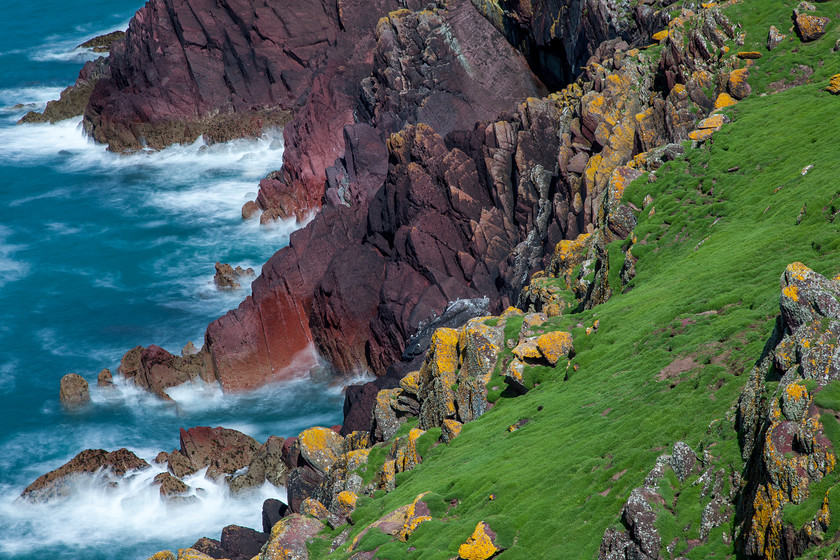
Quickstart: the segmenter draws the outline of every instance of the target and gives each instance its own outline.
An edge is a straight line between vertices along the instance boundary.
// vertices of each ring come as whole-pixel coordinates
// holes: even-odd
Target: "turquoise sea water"
[[[124,27],[141,2],[137,0],[92,1],[12,0],[3,5],[6,23],[0,38],[0,528],[0,559],[143,558],[160,549],[187,546],[203,535],[217,538],[222,527],[232,523],[259,527],[261,500],[283,492],[268,486],[251,496],[234,500],[223,489],[197,476],[189,483],[206,491],[196,506],[165,506],[147,484],[158,468],[109,491],[81,484],[74,496],[63,503],[37,506],[14,500],[28,483],[87,448],[128,448],[150,461],[159,451],[177,448],[179,427],[219,425],[240,429],[263,442],[269,435],[290,436],[313,424],[330,425],[341,421],[341,389],[319,386],[307,380],[271,387],[252,394],[225,397],[216,387],[186,387],[172,392],[180,406],[166,405],[129,386],[108,392],[95,388],[96,374],[104,367],[115,368],[123,352],[138,344],[158,344],[175,353],[190,339],[200,346],[207,323],[239,303],[249,289],[223,295],[212,287],[215,260],[256,268],[287,242],[292,223],[267,228],[239,219],[241,204],[255,196],[258,180],[282,162],[281,135],[276,131],[257,141],[205,146],[200,142],[155,153],[117,156],[86,140],[76,118],[53,125],[14,125],[30,107],[14,108],[19,102],[40,108],[74,80],[82,63],[96,55],[73,48],[92,36]],[[82,412],[64,412],[58,402],[59,378],[73,371],[91,382],[93,405]]]

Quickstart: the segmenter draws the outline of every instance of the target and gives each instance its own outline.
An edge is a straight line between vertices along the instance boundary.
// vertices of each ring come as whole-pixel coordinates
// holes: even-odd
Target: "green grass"
[[[625,197],[640,207],[646,194],[654,197],[655,215],[641,214],[636,234],[648,243],[632,248],[638,258],[635,288],[590,311],[553,318],[545,326],[573,332],[578,370],[568,379],[538,371],[542,383],[523,397],[507,398],[497,389],[495,406],[478,421],[468,424],[450,445],[436,447],[415,470],[400,478],[397,490],[376,499],[360,500],[352,535],[378,516],[411,502],[420,492],[435,491],[445,502],[458,501],[444,521],[429,522],[406,543],[392,543],[380,549],[379,558],[451,559],[480,520],[496,520],[512,544],[500,557],[505,559],[547,557],[594,558],[605,529],[618,521],[618,514],[630,491],[641,483],[657,457],[681,439],[693,447],[711,444],[707,430],[712,423],[726,442],[709,448],[719,461],[740,467],[739,451],[727,412],[737,399],[748,371],[758,357],[778,315],[779,278],[788,263],[799,260],[824,275],[840,273],[840,257],[835,246],[814,246],[813,239],[840,238],[838,226],[828,221],[822,210],[836,193],[836,145],[831,134],[840,128],[840,100],[820,91],[821,84],[812,84],[768,96],[749,98],[728,111],[735,122],[716,134],[713,145],[689,151],[685,160],[672,162],[660,169],[654,182],[639,179],[627,189]],[[702,501],[684,486],[679,501],[692,506],[661,521],[663,534],[696,533]],[[709,543],[690,552],[689,557],[725,556],[733,551],[720,543],[727,528],[719,528]],[[661,371],[678,359],[692,357],[697,365],[665,382],[656,380]],[[517,337],[522,318],[512,317],[505,324],[506,337]],[[598,332],[588,336],[576,324],[591,325],[597,317],[601,322]],[[511,434],[506,428],[523,417],[531,421]],[[804,202],[809,210],[799,226],[795,221]],[[349,554],[343,546],[333,556],[345,559]],[[799,171],[810,163],[815,166],[804,178]]]
[[[431,448],[440,432],[421,437],[423,464],[399,477],[396,491],[359,501],[350,540],[368,524],[426,491],[435,492],[449,509],[422,525],[407,543],[389,541],[374,533],[364,537],[361,550],[379,547],[378,558],[451,559],[479,521],[487,521],[507,547],[499,559],[595,558],[605,528],[618,522],[618,513],[633,488],[641,484],[657,457],[682,439],[695,449],[705,445],[720,464],[742,465],[733,427],[727,415],[741,391],[746,377],[772,331],[779,304],[779,278],[788,263],[799,260],[820,273],[832,276],[840,271],[840,223],[827,220],[838,191],[835,132],[840,129],[840,100],[821,91],[831,74],[840,72],[840,56],[826,55],[838,34],[835,22],[830,33],[813,44],[785,43],[759,61],[750,83],[758,94],[796,63],[814,64],[813,83],[764,97],[755,94],[727,111],[735,122],[715,134],[713,144],[687,152],[686,159],[668,163],[656,172],[656,181],[636,180],[624,196],[640,208],[646,195],[654,196],[655,215],[642,212],[635,232],[641,242],[632,248],[638,260],[633,289],[592,310],[553,318],[540,330],[559,329],[573,332],[578,369],[564,382],[565,369],[528,368],[525,373],[540,384],[524,396],[513,397],[501,379],[501,365],[511,352],[506,346],[489,385],[489,399],[496,405],[450,444]],[[786,34],[793,2],[741,2],[728,9],[733,21],[743,21],[748,43],[733,49],[766,51],[762,44],[770,21]],[[677,514],[659,516],[664,545],[672,536],[697,537],[699,513],[706,502],[698,496],[700,487],[663,481],[663,497],[680,493]],[[815,500],[838,489],[833,475],[816,486],[806,504],[785,507],[785,519],[801,525],[813,516]],[[688,558],[723,557],[734,553],[721,537],[732,527],[716,528],[708,543],[690,551]],[[840,409],[840,388],[829,386],[816,396],[827,408]],[[609,248],[611,284],[620,269],[620,244]],[[659,381],[663,369],[688,357],[694,365]],[[505,321],[505,338],[517,338],[522,318],[513,316]],[[840,442],[840,423],[824,420],[826,434]],[[374,448],[365,482],[385,455]],[[590,325],[599,318],[599,331],[588,336],[577,324]],[[512,434],[506,428],[524,417],[531,421]],[[818,4],[818,14],[838,11],[835,3]],[[346,544],[332,557],[349,558]],[[806,165],[814,166],[806,176],[799,174]],[[797,226],[803,203],[808,211]]]

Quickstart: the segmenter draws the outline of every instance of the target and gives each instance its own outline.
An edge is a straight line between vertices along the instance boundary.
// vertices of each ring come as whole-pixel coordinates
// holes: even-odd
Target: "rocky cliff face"
[[[248,389],[315,365],[315,349],[342,373],[367,367],[380,375],[397,360],[420,325],[440,314],[451,300],[487,296],[495,313],[516,299],[533,271],[545,266],[555,244],[608,221],[625,235],[633,225],[603,205],[608,188],[613,201],[647,155],[633,162],[635,155],[667,142],[684,140],[712,102],[704,91],[721,65],[713,47],[697,55],[676,27],[665,43],[669,57],[650,57],[617,38],[602,44],[591,58],[582,79],[560,93],[537,99],[544,89],[523,58],[469,2],[450,0],[423,11],[399,10],[379,20],[371,37],[367,74],[362,78],[364,65],[333,67],[314,77],[316,86],[285,133],[288,144],[285,167],[262,182],[258,202],[269,216],[296,214],[324,202],[320,215],[269,261],[253,286],[253,296],[207,328],[205,377],[218,379],[228,391]],[[671,77],[672,87],[654,82],[657,71]],[[690,32],[713,34],[706,45],[728,29]],[[610,296],[597,290],[590,298],[593,304]],[[643,35],[648,21],[641,18],[634,28]],[[321,152],[303,150],[320,139]],[[331,150],[344,153],[327,164]],[[327,89],[322,79],[342,87]]]

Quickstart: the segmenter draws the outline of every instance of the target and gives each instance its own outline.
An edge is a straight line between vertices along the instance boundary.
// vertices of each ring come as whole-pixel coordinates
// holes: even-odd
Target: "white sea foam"
[[[58,86],[28,86],[30,87],[6,88],[0,88],[0,113],[5,113],[19,116],[13,120],[15,120],[30,110],[42,110],[49,100],[58,99],[61,91],[65,88]]]
[[[14,391],[16,383],[15,376],[15,371],[18,365],[17,359],[0,365],[0,394],[6,395],[10,394]]]
[[[7,242],[12,232],[10,228],[0,225],[0,288],[11,282],[15,282],[24,278],[30,273],[30,265],[16,256],[17,253],[26,246]]]
[[[127,20],[122,23],[106,28],[95,29],[91,26],[87,25],[76,26],[72,33],[50,36],[46,38],[44,42],[29,53],[29,58],[34,61],[39,62],[60,61],[82,63],[88,60],[93,60],[108,53],[95,53],[90,49],[77,47],[81,44],[92,38],[106,34],[116,30],[125,30],[128,26]]]
[[[0,524],[6,528],[0,543],[0,554],[33,553],[59,547],[66,550],[111,546],[118,550],[127,543],[139,543],[159,541],[180,543],[184,548],[202,536],[218,537],[223,527],[232,523],[261,528],[261,503],[268,498],[285,499],[285,491],[267,483],[250,493],[235,497],[230,496],[226,485],[204,478],[205,469],[183,479],[189,487],[188,500],[181,503],[168,502],[161,497],[153,478],[165,469],[153,463],[151,468],[129,473],[114,487],[109,487],[106,473],[78,477],[73,483],[72,494],[64,500],[47,504],[34,504],[17,500],[18,488],[4,487],[0,499]],[[150,463],[153,457],[144,456]]]

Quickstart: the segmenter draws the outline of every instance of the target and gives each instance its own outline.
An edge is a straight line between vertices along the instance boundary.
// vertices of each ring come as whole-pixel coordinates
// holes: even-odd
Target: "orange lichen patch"
[[[400,381],[399,385],[405,392],[410,393],[415,395],[419,394],[420,388],[420,370],[408,374]]]
[[[512,353],[521,360],[540,358],[541,354],[537,346],[536,340],[528,339],[518,344],[515,348],[512,349]]]
[[[640,51],[638,48],[634,48],[627,51],[627,56],[633,58],[637,57],[640,53]]]
[[[457,330],[449,328],[439,328],[433,333],[427,360],[431,359],[429,363],[431,376],[439,378],[448,386],[455,382],[454,377],[459,365],[459,356],[458,347],[459,333]]]
[[[146,560],[177,560],[175,554],[168,550],[164,550],[156,553]]]
[[[669,31],[666,29],[660,31],[656,33],[651,37],[653,41],[661,42],[665,40],[669,35]]]
[[[460,434],[464,424],[451,419],[444,419],[441,427],[442,431],[441,438],[444,442],[449,442],[451,441]]]
[[[608,187],[608,194],[610,203],[613,207],[618,204],[623,196],[624,191],[628,184],[640,176],[642,173],[627,166],[620,166],[615,169],[610,176]]]
[[[712,2],[708,3],[701,3],[701,7],[705,9],[710,9],[716,7],[718,4],[715,2]]]
[[[737,101],[727,93],[721,93],[717,98],[715,102],[714,109],[720,109],[729,106],[736,105]]]
[[[482,521],[478,523],[473,533],[464,544],[459,547],[459,555],[462,560],[487,560],[497,553],[500,549],[496,547],[492,540],[489,527]]]
[[[796,18],[795,22],[803,42],[809,42],[817,39],[825,34],[830,19],[826,17],[821,17],[800,13]]]
[[[724,116],[721,114],[717,114],[701,120],[696,127],[699,129],[713,129],[717,130],[721,128],[724,123]]]
[[[806,266],[800,262],[793,262],[786,267],[786,272],[795,280],[800,281],[804,281],[808,274],[812,272],[811,269]]]
[[[499,316],[502,318],[506,318],[514,316],[520,316],[524,314],[522,311],[515,307],[510,306]]]
[[[802,385],[798,383],[791,383],[784,388],[788,396],[796,400],[799,400],[803,398],[807,398],[808,393],[806,388]]]
[[[686,89],[684,84],[680,84],[678,83],[672,88],[671,93],[673,95],[679,96],[685,93]]]
[[[298,440],[302,454],[307,461],[320,470],[325,471],[337,460],[344,439],[334,431],[328,428],[322,427],[312,427],[300,433]]]
[[[840,94],[840,74],[835,74],[830,78],[829,85],[826,89],[830,93],[835,95]]]
[[[340,509],[345,512],[353,510],[355,507],[359,496],[355,493],[350,491],[341,491],[336,497],[337,503]]]
[[[184,549],[179,549],[178,553],[177,560],[212,560],[212,557],[197,550],[192,548],[188,548]]]
[[[300,505],[300,512],[305,515],[316,518],[320,520],[326,520],[329,516],[329,512],[321,502],[312,498],[306,498]]]
[[[374,478],[374,482],[378,488],[387,490],[389,491],[395,489],[395,477],[396,473],[395,462],[393,459],[385,462]]]
[[[571,334],[567,332],[556,331],[543,334],[538,337],[536,343],[540,353],[547,359],[552,366],[556,365],[560,358],[567,356],[574,350],[573,343]]]
[[[691,131],[688,135],[689,139],[699,142],[704,141],[712,137],[712,136],[715,131],[714,129],[703,129],[701,130],[697,130]]]
[[[762,55],[760,52],[752,51],[745,51],[743,52],[739,52],[735,55],[741,59],[758,59],[762,57]]]
[[[425,492],[418,495],[412,503],[407,509],[405,514],[406,518],[398,534],[398,538],[405,543],[421,523],[433,519],[429,514],[428,507],[422,502],[422,498],[426,496],[429,492]]]

